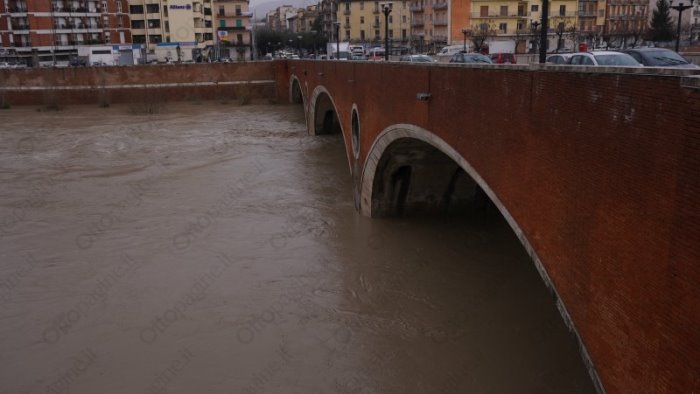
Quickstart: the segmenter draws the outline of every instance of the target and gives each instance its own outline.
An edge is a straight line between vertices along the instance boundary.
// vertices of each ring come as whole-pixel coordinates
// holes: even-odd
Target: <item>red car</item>
[[[514,54],[510,53],[492,53],[494,54],[490,54],[490,58],[492,59],[493,63],[500,64],[516,64],[516,58]]]

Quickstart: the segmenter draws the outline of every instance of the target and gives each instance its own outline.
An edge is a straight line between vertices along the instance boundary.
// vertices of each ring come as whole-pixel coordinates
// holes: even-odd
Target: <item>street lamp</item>
[[[385,18],[385,61],[388,61],[389,51],[389,33],[388,35],[389,27],[389,23],[388,21],[389,15],[392,11],[392,2],[388,2],[383,4],[383,11]]]
[[[465,53],[467,50],[466,43],[467,39],[468,31],[465,27],[465,29],[462,29],[461,31],[464,37],[464,41],[463,50]]]
[[[675,49],[677,53],[679,50],[679,44],[680,40],[681,28],[682,13],[686,10],[692,8],[694,0],[690,0],[690,5],[685,5],[682,2],[675,6],[673,6],[673,0],[671,0],[670,3],[671,4],[670,8],[678,11],[679,15],[678,14],[677,35]]]
[[[539,59],[539,63],[542,64],[546,63],[547,41],[548,26],[549,8],[549,0],[542,0],[542,8],[541,25],[540,38]]]
[[[318,57],[317,56],[316,45],[316,38],[317,32],[318,31],[314,30],[309,31],[312,33],[313,37],[313,48],[314,58]]]
[[[532,21],[534,22],[531,22],[531,27],[533,39],[532,42],[533,47],[531,53],[537,53],[537,41],[536,36],[540,22],[536,21]]]
[[[302,35],[299,35],[297,36],[298,40],[298,48],[300,59],[302,56],[301,45]]]
[[[337,22],[333,22],[335,28],[336,36],[336,45],[337,43],[336,52],[336,60],[337,60],[341,59],[339,57],[339,34],[340,22],[336,21]]]

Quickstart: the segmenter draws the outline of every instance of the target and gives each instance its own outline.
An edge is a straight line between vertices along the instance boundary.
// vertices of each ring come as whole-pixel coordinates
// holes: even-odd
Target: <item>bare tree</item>
[[[467,30],[467,35],[473,43],[477,52],[482,52],[482,47],[483,49],[485,43],[488,39],[497,35],[497,32],[494,24],[483,23],[477,26],[473,26]]]

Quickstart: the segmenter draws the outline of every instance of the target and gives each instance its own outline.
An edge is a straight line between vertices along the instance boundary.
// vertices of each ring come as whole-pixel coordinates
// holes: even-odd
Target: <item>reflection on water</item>
[[[501,219],[478,213],[461,216],[370,220],[355,213],[344,148],[339,137],[307,137],[300,107],[258,105],[241,107],[210,103],[199,104],[172,104],[162,113],[151,117],[131,115],[126,108],[77,107],[49,114],[22,108],[1,112],[0,171],[0,319],[0,392],[31,392],[314,393],[592,392],[592,388],[574,340],[559,317],[552,298],[513,233]]]

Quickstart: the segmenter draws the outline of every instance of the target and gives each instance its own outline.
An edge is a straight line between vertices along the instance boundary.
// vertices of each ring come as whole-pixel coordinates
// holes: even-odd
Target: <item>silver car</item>
[[[629,55],[623,53],[612,51],[595,51],[591,52],[582,52],[574,53],[569,60],[569,64],[573,65],[596,66],[623,67],[639,67],[643,66],[639,62]]]

